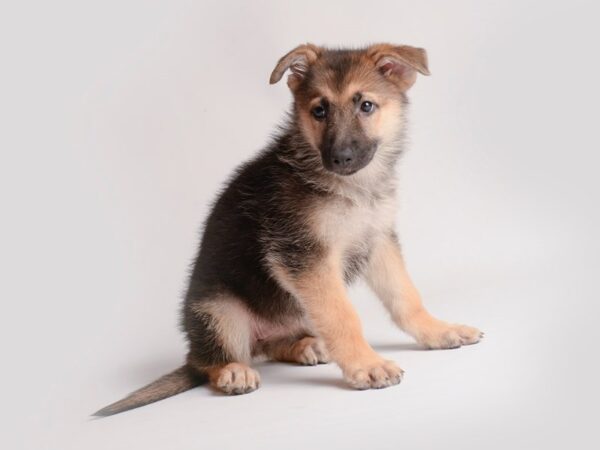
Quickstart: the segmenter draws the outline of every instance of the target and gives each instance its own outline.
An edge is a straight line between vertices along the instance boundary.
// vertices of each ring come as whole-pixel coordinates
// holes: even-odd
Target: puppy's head
[[[417,72],[429,76],[425,50],[407,46],[396,46],[388,44],[377,44],[361,50],[331,50],[309,44],[297,47],[281,58],[271,74],[270,84],[278,82],[286,71],[290,71],[287,82],[295,98],[295,113],[303,134],[315,151],[320,153],[324,168],[340,175],[351,175],[365,167],[372,161],[380,149],[388,147],[398,137],[403,125],[403,110],[405,103],[405,93],[415,82]]]

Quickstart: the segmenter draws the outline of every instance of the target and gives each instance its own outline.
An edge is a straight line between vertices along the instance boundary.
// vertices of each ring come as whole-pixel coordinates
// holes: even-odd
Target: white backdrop
[[[598,9],[592,1],[347,1],[252,1],[96,1],[18,2],[0,7],[0,178],[2,298],[1,333],[3,364],[2,448],[19,449],[364,448],[596,448],[593,416],[598,398],[597,339],[600,205],[598,117],[599,94]],[[351,291],[374,347],[407,371],[402,385],[381,391],[355,392],[345,388],[336,367],[301,368],[272,364],[259,365],[264,387],[251,395],[227,399],[203,387],[145,408],[103,420],[88,420],[88,414],[177,366],[186,352],[178,326],[179,303],[198,240],[198,231],[218,188],[235,166],[263,146],[291,99],[285,83],[269,87],[268,76],[278,58],[297,44],[308,41],[331,46],[353,46],[382,41],[422,46],[428,50],[432,77],[419,79],[411,92],[411,147],[400,165],[401,207],[397,223],[409,266],[430,310],[441,318],[473,324],[486,332],[486,340],[476,346],[450,351],[422,352],[389,323],[381,307],[361,285]]]

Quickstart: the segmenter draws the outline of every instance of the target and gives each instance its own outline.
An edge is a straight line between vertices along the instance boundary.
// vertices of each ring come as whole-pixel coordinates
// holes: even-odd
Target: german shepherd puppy
[[[186,365],[96,413],[101,416],[114,414],[180,393],[206,381],[224,394],[245,394],[260,387],[260,376],[250,365],[254,356],[307,365],[336,362],[349,385],[357,389],[383,388],[400,383],[403,372],[394,362],[385,360],[372,349],[363,336],[360,321],[346,294],[346,284],[362,275],[390,313],[394,322],[427,349],[453,348],[478,342],[483,334],[477,328],[446,323],[431,316],[424,307],[407,273],[394,227],[396,208],[395,165],[403,149],[408,90],[414,83],[418,74],[429,75],[425,50],[404,45],[376,44],[360,50],[334,50],[308,44],[295,48],[280,59],[270,76],[270,84],[277,83],[287,70],[294,101],[287,123],[266,150],[238,169],[216,201],[207,221],[183,306],[182,325],[190,345]]]

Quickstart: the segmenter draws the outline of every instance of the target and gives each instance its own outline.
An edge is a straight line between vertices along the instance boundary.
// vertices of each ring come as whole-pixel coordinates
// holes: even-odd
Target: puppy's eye
[[[367,101],[365,101],[361,103],[360,108],[362,112],[366,113],[370,113],[375,109],[375,105],[371,102]]]
[[[316,120],[322,120],[326,117],[327,113],[325,108],[323,106],[319,105],[315,107],[314,107],[311,112],[313,116]]]

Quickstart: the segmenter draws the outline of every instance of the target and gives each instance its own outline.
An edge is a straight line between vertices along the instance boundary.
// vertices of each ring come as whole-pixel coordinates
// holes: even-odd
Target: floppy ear
[[[285,55],[279,60],[270,77],[270,84],[277,83],[289,68],[290,72],[287,83],[290,89],[294,90],[306,75],[310,67],[318,58],[321,54],[321,48],[311,44],[305,44],[297,47]]]
[[[388,44],[380,44],[370,47],[368,53],[373,60],[376,66],[384,76],[399,86],[403,93],[407,91],[416,81],[417,72],[426,75],[430,75],[427,59],[427,55],[425,49],[408,46],[395,46]]]

